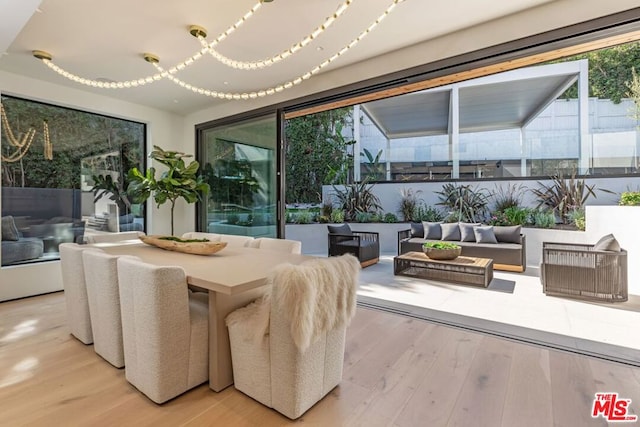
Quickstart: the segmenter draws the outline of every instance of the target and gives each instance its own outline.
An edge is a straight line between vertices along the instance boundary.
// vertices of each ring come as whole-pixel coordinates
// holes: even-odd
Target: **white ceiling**
[[[73,73],[91,79],[129,80],[151,75],[156,71],[140,57],[144,51],[159,55],[161,65],[167,68],[187,58],[201,48],[198,41],[187,32],[191,24],[201,25],[208,30],[210,41],[250,9],[257,0],[134,0],[0,0],[0,55],[0,70],[54,83],[73,87],[180,114],[186,114],[224,102],[244,102],[218,100],[189,92],[167,80],[132,89],[100,89],[81,86],[54,73],[32,56],[31,50],[43,50],[52,54],[55,63]],[[444,2],[420,0],[404,0],[376,29],[359,44],[329,66],[326,70],[338,68],[554,0],[451,0]],[[343,16],[323,34],[291,58],[262,71],[245,71],[230,69],[207,56],[177,75],[191,84],[218,91],[233,92],[253,91],[275,86],[303,74],[344,47],[385,10],[392,0],[355,0]],[[268,57],[289,47],[311,32],[336,10],[343,0],[275,0],[264,4],[248,22],[217,47],[220,52],[236,60],[255,60]]]

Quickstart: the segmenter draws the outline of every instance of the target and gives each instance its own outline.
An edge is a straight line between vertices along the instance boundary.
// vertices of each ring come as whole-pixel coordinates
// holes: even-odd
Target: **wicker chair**
[[[627,301],[628,297],[627,266],[627,252],[621,248],[620,252],[596,250],[592,245],[543,242],[543,255],[541,267],[541,280],[543,284],[544,294],[549,295],[570,297],[588,300],[611,302],[620,302]]]
[[[352,231],[348,224],[343,224],[339,226],[328,226],[329,233],[328,236],[328,256],[339,256],[349,253],[357,257],[361,264],[362,268],[375,264],[379,261],[379,233],[375,232]]]

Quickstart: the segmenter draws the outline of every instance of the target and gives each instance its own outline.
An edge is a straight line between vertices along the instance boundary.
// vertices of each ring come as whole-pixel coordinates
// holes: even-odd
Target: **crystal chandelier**
[[[176,77],[179,72],[192,65],[204,56],[208,54],[221,63],[231,68],[252,71],[266,68],[289,58],[299,52],[328,29],[335,21],[339,19],[355,0],[344,0],[331,16],[327,18],[310,33],[283,51],[266,58],[250,61],[242,61],[226,57],[216,50],[216,47],[251,18],[261,8],[262,4],[274,0],[260,0],[246,13],[219,35],[211,43],[207,39],[207,32],[205,28],[195,25],[189,26],[189,33],[200,41],[201,49],[183,61],[168,68],[161,67],[159,57],[151,53],[145,53],[141,56],[153,66],[157,72],[151,75],[126,81],[107,82],[85,78],[72,73],[55,64],[50,53],[39,50],[32,51],[33,56],[40,60],[52,70],[64,77],[77,83],[97,88],[112,89],[132,88],[149,84],[166,79],[186,89],[198,94],[215,98],[231,100],[242,100],[259,98],[275,94],[299,84],[316,74],[353,48],[377,27],[403,0],[392,0],[388,7],[379,15],[377,19],[360,32],[359,35],[328,58],[313,67],[304,73],[278,85],[249,92],[225,92],[203,88],[188,83]]]

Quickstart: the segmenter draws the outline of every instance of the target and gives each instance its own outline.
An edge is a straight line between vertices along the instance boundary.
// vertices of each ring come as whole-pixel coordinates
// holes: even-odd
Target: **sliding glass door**
[[[209,195],[200,206],[198,221],[199,230],[214,233],[255,236],[277,237],[277,144],[278,136],[276,115],[272,114],[267,116],[238,122],[228,125],[200,128],[199,133],[199,160],[202,165],[202,170],[211,188]]]

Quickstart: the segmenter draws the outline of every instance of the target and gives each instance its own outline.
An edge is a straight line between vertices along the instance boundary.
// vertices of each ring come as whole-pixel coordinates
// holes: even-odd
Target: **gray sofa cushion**
[[[521,243],[521,225],[515,226],[494,226],[493,230],[497,241],[503,243]]]
[[[441,240],[442,236],[441,222],[429,222],[423,221],[422,224],[424,231],[424,238],[428,239]],[[411,236],[414,237],[420,237],[418,236]]]
[[[422,223],[418,223],[412,222],[411,225],[411,237],[416,237],[421,238],[425,236],[423,225]]]
[[[493,226],[477,226],[473,227],[476,242],[481,243],[494,244],[498,243],[495,235],[493,230]]]
[[[11,216],[5,216],[1,218],[1,225],[2,241],[18,241],[20,236],[18,231],[15,225],[14,218]]]
[[[458,223],[444,223],[440,225],[442,232],[441,240],[452,241],[460,241],[460,228]]]
[[[473,227],[482,225],[479,223],[465,223],[462,222],[458,223],[460,230],[460,241],[472,242],[476,240],[474,232]]]
[[[334,234],[352,235],[352,230],[351,230],[349,225],[345,223],[339,226],[327,225],[329,233]]]

